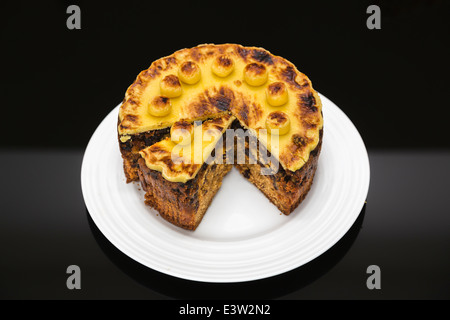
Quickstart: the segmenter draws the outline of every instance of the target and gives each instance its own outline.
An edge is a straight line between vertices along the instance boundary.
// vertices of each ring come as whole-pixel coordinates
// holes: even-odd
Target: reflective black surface
[[[289,2],[251,2],[186,1],[179,3],[131,0],[121,3],[82,1],[67,2],[0,1],[2,57],[2,100],[0,152],[0,299],[160,299],[185,298],[364,299],[450,299],[450,149],[448,127],[449,48],[448,43],[450,2],[438,0],[396,1],[295,1],[295,11]],[[92,222],[84,204],[80,183],[80,172],[83,152],[94,131],[107,114],[123,99],[125,91],[140,71],[147,68],[152,61],[182,48],[205,43],[223,43],[228,42],[262,47],[291,61],[310,78],[315,88],[339,106],[357,127],[369,151],[371,170],[371,182],[365,210],[350,231],[338,244],[316,260],[288,273],[264,280],[239,284],[207,284],[178,279],[145,268],[121,253],[107,241]],[[366,7],[376,3],[381,9],[381,30],[368,30]],[[81,30],[67,30],[67,6],[77,4],[81,9]],[[68,290],[66,268],[73,264],[81,267],[81,290]],[[378,265],[381,270],[381,290],[369,290],[366,286],[368,265]]]
[[[208,283],[185,280],[165,275],[159,272],[150,269],[134,261],[122,253],[107,240],[96,226],[88,214],[88,221],[94,236],[99,245],[112,262],[133,279],[145,286],[168,297],[181,299],[275,299],[299,290],[313,282],[325,274],[338,263],[351,247],[358,234],[364,220],[365,206],[357,220],[344,237],[324,254],[307,264],[284,274],[256,281],[224,284],[220,283]]]
[[[71,150],[60,151],[2,150],[0,156],[3,171],[0,186],[2,205],[0,220],[0,297],[14,299],[108,299],[235,298],[306,299],[450,299],[450,220],[448,198],[450,186],[450,152],[427,152],[407,151],[401,152],[369,151],[371,170],[371,184],[365,209],[349,232],[331,249],[315,260],[290,272],[264,280],[233,284],[218,284],[200,283],[171,277],[144,267],[123,254],[108,242],[93,223],[84,205],[80,184],[80,173],[83,151]],[[81,267],[81,290],[68,290],[66,286],[66,268],[73,264]],[[366,286],[368,265],[378,265],[381,270],[381,290],[369,290]]]

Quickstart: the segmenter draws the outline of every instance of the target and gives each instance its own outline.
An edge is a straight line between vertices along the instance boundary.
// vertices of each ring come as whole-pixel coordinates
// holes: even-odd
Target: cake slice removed
[[[201,221],[209,206],[214,196],[220,188],[223,178],[232,169],[232,164],[223,164],[224,150],[225,145],[223,141],[224,133],[235,118],[228,113],[224,116],[204,121],[201,125],[193,125],[184,121],[175,124],[174,127],[181,127],[186,133],[192,128],[192,134],[187,137],[189,143],[173,142],[178,140],[174,132],[163,140],[144,149],[140,153],[141,157],[138,161],[139,168],[138,172],[142,187],[146,191],[145,198],[145,203],[158,211],[163,218],[180,227],[191,230],[195,230]],[[190,143],[191,136],[196,143]],[[198,143],[200,138],[202,143]]]
[[[249,149],[248,142],[245,140],[245,163],[241,164],[236,163],[235,166],[243,176],[259,189],[283,214],[288,215],[294,211],[305,198],[309,191],[312,185],[317,167],[322,143],[322,132],[321,130],[319,143],[311,153],[308,159],[302,167],[294,172],[289,170],[284,169],[278,164],[275,169],[269,174],[262,174],[263,168],[270,169],[270,164],[263,164],[261,160],[264,157],[257,157],[253,156],[253,159],[258,159],[256,164],[252,164],[248,156],[252,157],[252,153]]]

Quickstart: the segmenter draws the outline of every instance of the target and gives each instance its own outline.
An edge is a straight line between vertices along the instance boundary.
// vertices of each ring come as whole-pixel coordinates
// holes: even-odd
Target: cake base
[[[169,181],[163,178],[161,173],[157,171],[149,169],[146,165],[144,159],[139,159],[138,163],[140,169],[138,172],[142,187],[146,191],[145,198],[145,203],[157,210],[164,219],[177,226],[190,230],[195,230],[201,221],[209,206],[213,198],[219,189],[225,176],[232,168],[232,164],[204,164],[194,179],[190,180],[186,183],[174,182]]]

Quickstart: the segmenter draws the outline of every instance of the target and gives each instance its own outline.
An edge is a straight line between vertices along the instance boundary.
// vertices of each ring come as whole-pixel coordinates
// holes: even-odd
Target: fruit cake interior
[[[291,213],[305,197],[312,184],[321,148],[323,132],[322,106],[318,94],[312,87],[310,80],[291,63],[260,48],[242,46],[234,44],[214,45],[209,44],[182,50],[153,62],[149,68],[141,72],[127,91],[119,112],[118,135],[127,182],[140,180],[146,194],[146,204],[158,210],[161,216],[177,226],[192,230],[197,227],[219,188],[224,177],[231,169],[233,165],[273,203],[285,214]],[[239,145],[243,146],[244,154],[239,152]],[[244,135],[234,134],[242,131]]]

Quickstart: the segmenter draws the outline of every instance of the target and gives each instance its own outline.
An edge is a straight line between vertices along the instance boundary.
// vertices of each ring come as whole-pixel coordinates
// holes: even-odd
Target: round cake
[[[119,144],[124,164],[124,171],[128,182],[139,180],[146,193],[144,202],[158,211],[163,218],[182,228],[195,230],[206,212],[224,177],[234,166],[268,198],[283,214],[290,214],[306,196],[312,184],[321,148],[323,133],[323,122],[321,101],[310,80],[286,59],[272,54],[265,49],[234,44],[206,44],[192,48],[179,50],[171,55],[154,61],[149,68],[141,72],[127,90],[119,112],[118,127]]]

